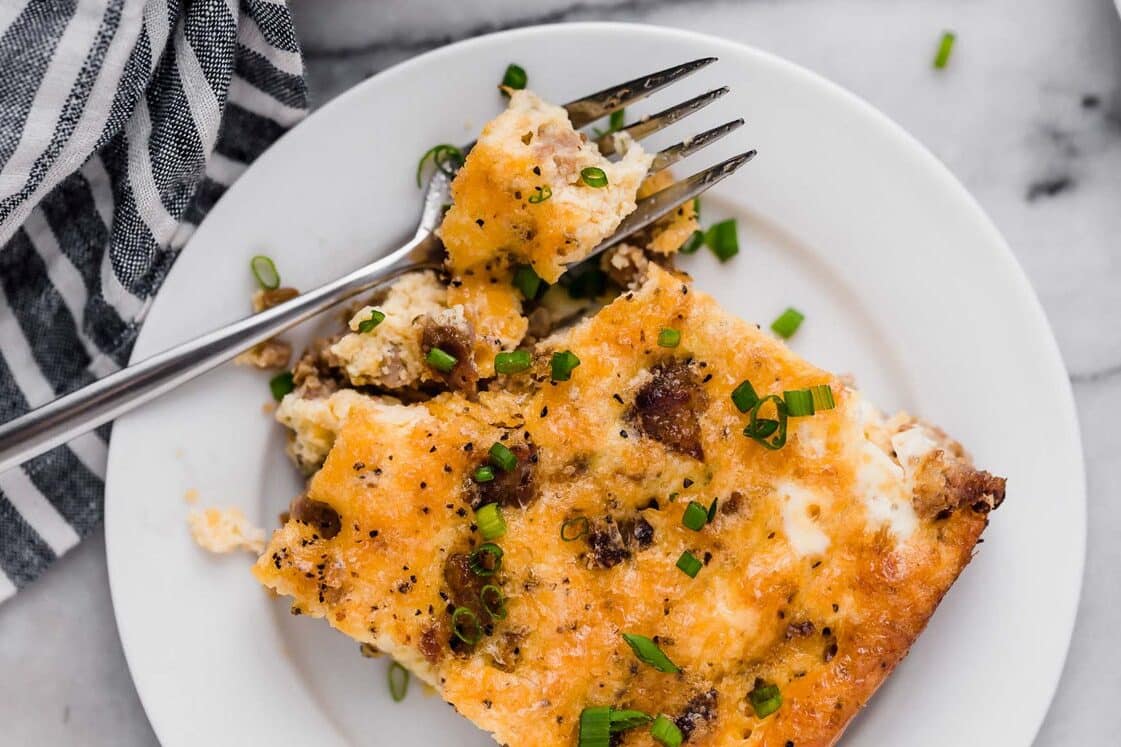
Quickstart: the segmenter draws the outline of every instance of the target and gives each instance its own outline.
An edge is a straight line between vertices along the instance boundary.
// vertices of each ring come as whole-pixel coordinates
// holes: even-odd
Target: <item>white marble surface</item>
[[[1121,585],[1110,581],[1121,562],[1121,433],[1115,425],[1121,406],[1121,25],[1111,0],[747,0],[743,3],[701,0],[293,0],[316,105],[390,64],[452,40],[526,23],[595,19],[627,20],[693,29],[745,42],[794,60],[848,87],[894,118],[938,154],[973,192],[1006,235],[1043,301],[1071,373],[1081,419],[1089,482],[1089,547],[1081,609],[1062,684],[1037,743],[1040,747],[1114,744],[1121,729],[1121,648],[1113,638],[1121,623]],[[146,745],[155,743],[124,664],[112,615],[101,537],[94,537],[57,564],[44,578],[0,609],[0,744]],[[950,68],[937,74],[929,66],[939,36],[948,27],[959,34]]]

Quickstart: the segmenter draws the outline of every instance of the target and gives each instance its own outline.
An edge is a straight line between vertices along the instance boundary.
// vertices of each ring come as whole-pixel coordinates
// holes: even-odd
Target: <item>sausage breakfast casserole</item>
[[[884,416],[844,379],[810,365],[769,333],[728,314],[673,266],[672,255],[698,229],[692,204],[601,257],[581,262],[644,195],[665,186],[663,174],[642,180],[651,158],[636,144],[618,136],[619,160],[605,160],[569,123],[563,110],[517,90],[505,112],[487,126],[456,176],[441,236],[449,254],[446,278],[430,271],[405,276],[354,313],[344,333],[314,345],[296,364],[276,417],[291,430],[290,455],[311,477],[253,568],[260,583],[292,599],[292,612],[321,617],[370,651],[386,652],[430,685],[460,713],[507,745],[749,745],[813,747],[832,744],[906,653],[973,553],[990,513],[1004,498],[1004,480],[974,468],[963,448],[943,432],[905,414]]]

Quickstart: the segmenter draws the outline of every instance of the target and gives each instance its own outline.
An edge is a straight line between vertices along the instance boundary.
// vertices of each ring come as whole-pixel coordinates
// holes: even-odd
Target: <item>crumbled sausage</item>
[[[280,287],[270,290],[264,289],[260,289],[254,292],[252,299],[253,312],[258,313],[268,309],[299,296],[299,291],[291,287]]]
[[[289,508],[290,519],[312,526],[322,539],[330,539],[336,536],[341,529],[341,520],[338,512],[327,503],[311,499],[305,493],[295,498]]]
[[[712,720],[716,716],[718,693],[714,688],[695,696],[687,702],[682,713],[675,719],[675,723],[682,734],[683,740],[688,740],[693,733],[702,725]]]
[[[631,557],[633,551],[645,549],[653,544],[654,534],[654,527],[644,517],[629,518],[618,520],[608,516],[601,522],[596,522],[591,525],[585,539],[589,549],[588,560],[591,567],[610,568]]]
[[[341,361],[329,350],[338,338],[325,338],[316,340],[305,351],[293,368],[293,382],[299,395],[306,399],[315,399],[328,396],[344,386],[348,383]]]
[[[635,399],[635,408],[640,426],[645,435],[659,441],[672,450],[700,460],[704,458],[699,417],[707,408],[707,398],[688,361],[676,359],[670,359],[657,364],[650,370],[653,376],[638,392]]]
[[[289,343],[276,339],[271,339],[260,343],[240,354],[234,360],[235,364],[252,366],[264,370],[273,370],[286,368],[293,349]]]
[[[505,507],[525,507],[533,503],[537,496],[534,478],[534,473],[538,459],[536,446],[532,444],[516,444],[509,447],[517,458],[517,463],[513,470],[506,471],[494,466],[494,479],[483,483],[471,481],[471,506],[476,508],[489,503],[496,503]],[[485,460],[479,465],[490,463]]]
[[[440,323],[431,318],[426,318],[422,332],[421,345],[423,353],[427,355],[432,348],[438,348],[456,359],[456,363],[449,373],[441,373],[449,387],[455,390],[471,393],[475,391],[478,375],[473,356],[474,333],[470,325],[458,326]]]

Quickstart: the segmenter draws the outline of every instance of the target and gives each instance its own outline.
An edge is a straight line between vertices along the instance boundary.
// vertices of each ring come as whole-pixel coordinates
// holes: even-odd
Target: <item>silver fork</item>
[[[419,225],[413,238],[393,252],[334,281],[281,304],[154,355],[29,412],[0,426],[0,473],[111,420],[171,390],[247,350],[359,293],[372,289],[410,271],[441,267],[445,255],[435,232],[449,199],[450,177],[437,168],[426,189]],[[639,201],[636,209],[621,223],[616,232],[593,251],[599,253],[645,227],[736,171],[756,154],[751,150],[716,164]],[[564,106],[574,126],[578,129],[634,103],[716,61],[711,57],[689,62],[599,91]],[[621,130],[640,140],[693,113],[728,92],[728,88],[719,88],[629,125]],[[739,118],[685,140],[656,154],[650,172],[661,170],[712,143],[743,125]],[[604,155],[614,154],[614,136],[609,132],[595,142]]]

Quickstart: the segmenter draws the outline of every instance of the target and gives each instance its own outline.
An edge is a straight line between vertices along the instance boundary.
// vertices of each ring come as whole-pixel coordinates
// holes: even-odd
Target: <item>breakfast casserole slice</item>
[[[338,630],[399,660],[500,743],[512,745],[673,744],[819,747],[832,744],[905,654],[972,555],[991,511],[1004,499],[1004,480],[975,469],[962,448],[940,431],[904,414],[886,418],[840,378],[803,361],[779,341],[723,311],[684,276],[649,261],[630,279],[634,287],[587,319],[536,342],[523,369],[499,376],[477,393],[450,391],[410,404],[346,390],[323,394],[335,418],[321,425],[332,444],[324,461],[253,569],[262,584],[292,599],[293,612],[322,617]]]

